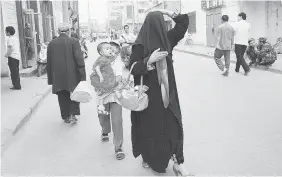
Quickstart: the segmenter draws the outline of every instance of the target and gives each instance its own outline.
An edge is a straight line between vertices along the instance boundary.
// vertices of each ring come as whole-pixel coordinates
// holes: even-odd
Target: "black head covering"
[[[166,60],[161,60],[156,63],[156,67],[158,76],[158,80],[161,87],[163,103],[166,109],[169,103],[169,79],[168,75],[170,71],[168,71],[169,69],[167,65],[167,61],[172,59],[172,51],[170,43],[168,39],[167,32],[165,24],[164,15],[160,12],[150,12],[147,16],[135,42],[135,44],[141,44],[144,48],[144,56],[148,56],[155,50],[159,48],[163,51],[167,51],[168,53]]]
[[[144,56],[148,56],[149,55],[155,50],[159,48],[162,50],[160,51],[167,51],[170,55],[172,51],[167,35],[167,32],[165,24],[164,15],[160,12],[150,12],[146,17],[146,18],[141,28],[137,38],[135,42],[135,44],[141,44],[144,48]]]

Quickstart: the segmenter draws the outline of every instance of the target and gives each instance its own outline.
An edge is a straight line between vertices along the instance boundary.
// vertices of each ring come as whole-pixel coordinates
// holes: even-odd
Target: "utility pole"
[[[138,0],[137,0],[136,4],[137,3],[136,7],[137,9],[137,30],[139,30],[139,13],[138,2],[139,4]]]
[[[92,32],[92,28],[90,14],[90,7],[89,0],[88,1],[88,22],[90,34]]]
[[[179,0],[180,4],[179,14],[180,12],[181,14],[182,5],[181,0]]]
[[[134,30],[135,24],[135,17],[134,8],[134,4],[133,0],[131,0],[132,8],[132,18],[133,28]]]

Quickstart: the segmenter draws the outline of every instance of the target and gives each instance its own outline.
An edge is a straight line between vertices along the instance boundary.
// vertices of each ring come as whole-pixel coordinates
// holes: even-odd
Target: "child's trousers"
[[[106,110],[109,114],[108,115],[102,114],[98,114],[100,124],[102,128],[102,133],[110,133],[111,131],[111,127],[112,125],[113,135],[113,141],[115,148],[116,151],[120,149],[122,149],[123,139],[123,128],[122,111],[122,107],[118,104],[114,102],[103,105],[105,106],[105,112]]]

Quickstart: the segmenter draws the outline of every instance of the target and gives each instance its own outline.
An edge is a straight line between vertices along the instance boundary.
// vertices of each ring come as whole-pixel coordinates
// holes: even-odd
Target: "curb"
[[[21,120],[14,130],[13,129],[12,135],[14,135],[29,121],[33,113],[34,112],[35,112],[42,100],[51,92],[52,88],[53,87],[49,86],[47,87],[41,92],[37,94],[36,95],[32,104],[31,105],[31,106],[27,112],[22,116],[20,120]]]
[[[194,52],[188,51],[181,49],[174,48],[176,49],[174,50],[181,52],[190,54],[198,56],[206,57],[212,59],[213,59],[213,56],[212,56],[208,54],[203,54]],[[268,69],[257,67],[252,67],[252,68],[260,70],[267,71],[279,74],[282,74],[282,70],[277,69],[273,68],[268,68]],[[236,64],[236,61],[232,60],[231,59],[230,63]]]

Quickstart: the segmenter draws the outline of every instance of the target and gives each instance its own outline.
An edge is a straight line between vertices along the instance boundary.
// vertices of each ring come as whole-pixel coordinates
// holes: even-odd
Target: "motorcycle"
[[[188,34],[185,41],[185,45],[192,45],[193,44],[192,35],[190,34]]]

